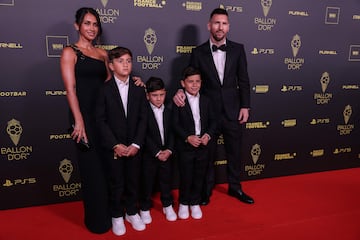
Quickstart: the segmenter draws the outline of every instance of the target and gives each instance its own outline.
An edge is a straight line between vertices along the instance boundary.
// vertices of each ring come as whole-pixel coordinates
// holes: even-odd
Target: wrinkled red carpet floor
[[[350,169],[257,180],[244,182],[243,187],[248,194],[254,197],[255,205],[246,205],[226,195],[226,184],[217,185],[213,193],[210,205],[203,207],[203,219],[199,220],[190,219],[173,222],[167,222],[162,214],[159,199],[156,195],[154,209],[152,210],[153,222],[142,232],[137,232],[126,222],[127,231],[124,236],[118,237],[111,232],[100,235],[91,234],[85,228],[82,221],[82,202],[76,202],[0,211],[0,240],[41,240],[45,239],[58,240],[71,240],[154,239],[184,239],[188,240],[215,239],[225,239],[256,240],[260,239],[299,240],[323,240],[360,240],[360,168]],[[177,191],[173,191],[176,196]]]

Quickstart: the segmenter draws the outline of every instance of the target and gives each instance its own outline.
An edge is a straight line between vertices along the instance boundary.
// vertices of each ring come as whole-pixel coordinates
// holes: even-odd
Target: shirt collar
[[[129,84],[129,80],[130,76],[128,76],[127,80],[125,82],[119,79],[114,75],[114,77],[117,83],[123,85],[128,85]]]
[[[157,107],[150,102],[149,102],[152,109],[155,110],[159,110],[163,111],[164,109],[164,104],[161,105],[160,108]]]

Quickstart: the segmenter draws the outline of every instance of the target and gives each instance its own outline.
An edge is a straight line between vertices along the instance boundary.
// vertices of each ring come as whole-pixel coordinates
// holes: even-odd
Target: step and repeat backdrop
[[[260,0],[210,0],[194,1],[154,0],[74,0],[50,1],[0,0],[0,189],[1,209],[14,208],[77,200],[81,199],[81,186],[74,146],[68,132],[68,107],[59,67],[59,58],[63,47],[77,41],[77,33],[74,28],[75,12],[80,7],[87,6],[95,8],[100,14],[104,33],[99,46],[107,50],[119,45],[129,47],[133,52],[134,72],[145,81],[151,76],[158,76],[165,80],[170,97],[176,89],[182,69],[187,65],[193,48],[208,39],[207,22],[211,11],[217,7],[223,7],[230,13],[230,39],[244,44],[248,60],[252,100],[250,121],[244,126],[245,133],[242,158],[243,181],[249,180],[356,167],[360,167],[360,73],[360,2],[356,0],[339,1],[329,0],[318,1]],[[223,147],[224,142],[221,136],[217,141],[216,181],[222,184],[225,180],[226,158]]]

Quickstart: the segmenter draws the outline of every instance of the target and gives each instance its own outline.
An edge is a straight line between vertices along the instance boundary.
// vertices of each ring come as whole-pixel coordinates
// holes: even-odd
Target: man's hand
[[[239,114],[238,120],[240,124],[246,123],[248,121],[249,115],[249,109],[247,108],[241,108]]]
[[[207,145],[210,139],[210,137],[206,132],[201,138],[201,144],[205,146]]]
[[[176,106],[180,107],[184,107],[185,105],[185,99],[186,97],[184,91],[182,89],[178,89],[178,90],[175,95],[174,94],[173,100],[176,105]]]
[[[136,86],[139,86],[144,87],[145,85],[143,81],[142,81],[140,77],[136,76],[132,76],[134,77],[132,78]]]

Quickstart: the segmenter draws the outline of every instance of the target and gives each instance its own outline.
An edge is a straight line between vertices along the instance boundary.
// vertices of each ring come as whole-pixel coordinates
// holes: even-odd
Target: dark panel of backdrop
[[[134,53],[134,72],[145,81],[151,76],[160,76],[166,83],[169,95],[173,94],[178,84],[181,71],[187,65],[192,48],[208,39],[207,22],[211,10],[219,6],[228,10],[231,24],[229,38],[245,45],[248,60],[252,100],[250,121],[244,126],[245,132],[242,159],[243,180],[247,180],[356,167],[360,165],[359,116],[360,90],[359,76],[360,60],[360,4],[358,0],[336,1],[329,0],[317,1],[262,0],[184,1],[136,0],[117,1],[113,0],[78,0],[48,1],[0,0],[0,110],[0,209],[5,209],[77,200],[81,198],[81,187],[73,144],[67,132],[68,127],[66,93],[60,76],[59,59],[63,47],[77,40],[77,33],[73,27],[75,10],[85,5],[95,8],[101,16],[104,33],[99,46],[108,50],[119,45],[129,47]],[[216,166],[218,184],[225,181],[226,156],[223,147],[223,139],[219,137]]]

